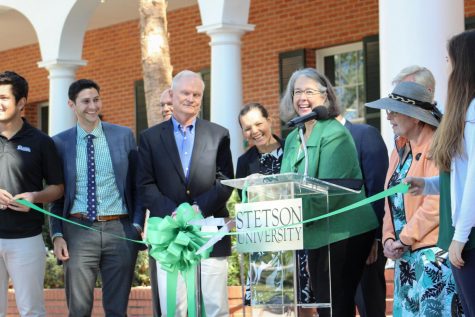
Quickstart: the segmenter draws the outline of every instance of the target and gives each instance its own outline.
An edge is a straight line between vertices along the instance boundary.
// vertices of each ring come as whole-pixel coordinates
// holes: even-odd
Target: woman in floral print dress
[[[383,222],[383,238],[384,252],[387,257],[395,260],[393,316],[444,316],[462,316],[461,308],[455,288],[455,283],[447,256],[447,252],[436,246],[439,230],[439,196],[421,196],[403,195],[399,193],[388,197],[386,201],[386,210]],[[435,130],[439,124],[441,116],[427,88],[414,82],[400,82],[389,96],[365,105],[371,107],[386,110],[388,119],[396,136],[395,148],[391,155],[386,184],[388,188],[398,185],[407,176],[426,177],[438,175],[438,169],[428,155]]]

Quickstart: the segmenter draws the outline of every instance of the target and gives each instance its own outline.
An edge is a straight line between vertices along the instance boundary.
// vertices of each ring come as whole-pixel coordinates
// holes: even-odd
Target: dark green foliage
[[[50,250],[47,255],[46,264],[45,276],[44,283],[44,288],[64,288],[64,274],[62,265],[58,265],[56,259]]]
[[[237,252],[233,251],[231,255],[228,259],[228,265],[229,263],[228,272],[228,286],[234,286],[241,285],[240,278],[240,272],[239,255]],[[233,235],[232,239],[232,243],[235,244],[235,239],[236,239]]]
[[[46,265],[45,279],[44,284],[44,288],[64,288],[64,273],[62,265],[58,265],[52,251],[49,251],[47,256]],[[148,256],[147,252],[139,252],[135,268],[135,272],[132,286],[150,286],[150,280],[148,268]],[[96,287],[101,287],[101,279],[99,275],[96,283]]]
[[[64,288],[64,273],[62,265],[58,265],[52,251],[49,251],[47,256],[44,286],[46,288]],[[150,281],[148,259],[148,252],[139,252],[136,263],[133,282],[132,286],[150,286]],[[239,262],[238,254],[234,252],[228,259],[229,263],[229,268],[228,285],[240,285]],[[100,275],[96,283],[96,287],[101,287]]]
[[[139,252],[138,255],[134,273],[134,278],[132,284],[132,286],[149,286],[150,284],[149,266],[148,257],[148,252],[143,251],[145,252]]]

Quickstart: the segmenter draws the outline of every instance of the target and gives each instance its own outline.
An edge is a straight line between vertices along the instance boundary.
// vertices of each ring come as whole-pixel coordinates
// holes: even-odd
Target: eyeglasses
[[[304,94],[308,97],[313,97],[317,95],[318,94],[322,94],[325,92],[321,92],[317,90],[313,89],[308,89],[304,90],[294,90],[293,93],[293,97],[297,97],[299,98]]]
[[[386,111],[387,116],[391,115],[395,116],[393,115],[398,115],[399,113],[395,111],[387,110],[386,108],[385,112]]]

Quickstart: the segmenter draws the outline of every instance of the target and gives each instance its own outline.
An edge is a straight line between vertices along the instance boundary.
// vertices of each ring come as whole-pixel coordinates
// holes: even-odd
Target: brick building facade
[[[273,127],[276,132],[280,132],[279,112],[278,108],[280,85],[279,53],[304,49],[306,66],[315,66],[315,50],[328,47],[361,41],[369,36],[378,35],[378,0],[349,0],[331,1],[311,0],[299,1],[277,0],[251,0],[249,23],[256,25],[255,30],[244,35],[242,41],[243,102],[259,101],[268,107],[273,118]],[[76,78],[90,78],[96,80],[101,86],[104,106],[103,114],[106,121],[128,126],[136,130],[136,82],[142,79],[142,75],[139,37],[140,33],[139,20],[134,20],[87,32],[84,41],[83,59],[87,61],[87,65],[78,69]],[[204,34],[198,34],[195,28],[201,24],[198,5],[169,12],[168,17],[170,40],[171,61],[175,72],[185,69],[197,71],[210,70],[210,56],[209,37]],[[48,72],[43,68],[38,68],[37,63],[41,58],[38,45],[29,45],[22,47],[0,52],[0,70],[13,70],[25,76],[30,84],[29,106],[26,111],[26,116],[31,123],[40,127],[40,105],[48,102]],[[465,0],[465,17],[469,22],[475,15],[475,0]],[[213,105],[225,107],[227,100],[223,100],[221,105]]]

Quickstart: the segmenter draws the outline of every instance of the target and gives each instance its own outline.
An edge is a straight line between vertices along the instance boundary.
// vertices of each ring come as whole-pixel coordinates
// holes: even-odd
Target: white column
[[[198,27],[199,32],[206,32],[211,38],[210,47],[211,45],[211,121],[219,124],[229,129],[231,140],[231,149],[233,156],[233,163],[237,164],[237,159],[243,152],[243,140],[241,130],[237,119],[240,109],[243,105],[242,88],[241,53],[241,36],[247,31],[252,31],[255,27],[251,25],[224,25],[205,26]]]
[[[76,119],[74,114],[68,106],[68,90],[71,83],[75,81],[76,77],[76,69],[80,66],[86,65],[86,62],[81,60],[71,61],[65,61],[56,60],[52,61],[43,61],[38,63],[38,66],[46,68],[49,72],[50,89],[49,90],[49,135],[53,136],[75,125],[76,123]]]
[[[392,80],[405,66],[416,65],[427,67],[434,75],[436,80],[435,99],[442,110],[446,100],[448,73],[446,58],[447,54],[446,49],[447,40],[452,36],[464,30],[464,0],[400,0],[396,1],[388,0],[379,0],[380,50],[381,97],[387,96],[392,90]],[[386,118],[386,114],[383,110],[381,114],[382,125],[382,134],[390,152],[394,147],[393,132]]]

